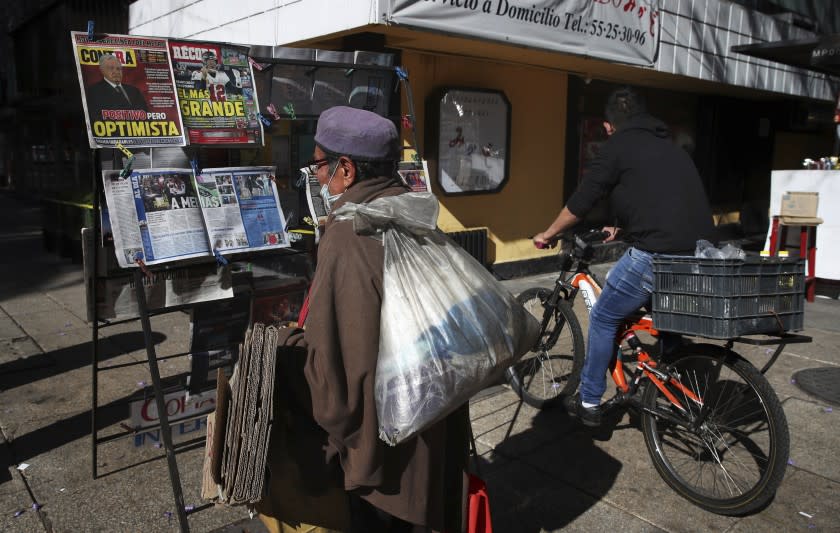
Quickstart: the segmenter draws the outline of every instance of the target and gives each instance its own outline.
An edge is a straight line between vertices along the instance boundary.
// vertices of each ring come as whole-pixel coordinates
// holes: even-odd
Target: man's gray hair
[[[100,55],[99,64],[101,70],[106,61],[112,61],[110,60],[116,61],[121,65],[118,58],[114,55],[110,53],[105,54]]]

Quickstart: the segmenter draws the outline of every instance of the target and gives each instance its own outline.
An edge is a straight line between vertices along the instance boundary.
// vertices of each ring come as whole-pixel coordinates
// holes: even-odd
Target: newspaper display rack
[[[202,421],[208,414],[203,395],[216,392],[238,357],[238,348],[251,324],[264,323],[268,332],[275,322],[297,320],[313,270],[308,242],[294,250],[273,178],[274,167],[231,167],[202,169],[198,166],[199,144],[243,149],[262,146],[271,119],[316,118],[324,108],[340,104],[362,107],[386,116],[393,85],[401,82],[411,94],[404,74],[386,54],[363,52],[339,53],[277,47],[243,47],[238,45],[95,33],[71,32],[92,155],[93,227],[82,231],[88,319],[92,325],[91,376],[91,454],[93,479],[98,478],[98,446],[134,436],[136,445],[138,432],[158,431],[156,446],[164,449],[180,531],[189,531],[188,515],[214,505],[186,506],[175,453],[207,443],[206,435],[174,443],[172,428],[178,424]],[[99,372],[147,364],[152,386],[143,385],[142,420],[129,426],[101,415],[115,404],[99,405]],[[104,364],[102,329],[136,321],[141,325],[146,355],[143,361]],[[151,317],[177,312],[191,313],[191,343],[187,352],[158,355]],[[134,156],[128,149],[184,146],[194,168],[133,168]],[[185,375],[161,377],[160,361],[191,357],[188,381],[176,392],[168,385]],[[305,200],[315,231],[299,230],[317,237],[317,219],[324,217],[316,183],[307,183]],[[309,71],[315,63],[321,66],[313,91],[293,92],[296,71]],[[404,179],[419,177],[411,186],[426,188],[426,168],[419,160],[401,168]],[[191,394],[195,404],[173,414],[167,408],[177,392]],[[121,468],[125,468],[163,458],[159,455]],[[208,434],[219,420],[209,416]],[[119,403],[136,401],[135,393]],[[113,164],[103,165],[103,158],[113,158]]]
[[[134,437],[143,432],[157,432],[159,445],[165,452],[180,530],[189,532],[188,515],[214,505],[186,506],[176,459],[177,452],[203,445],[205,436],[174,442],[172,428],[187,423],[200,423],[216,405],[214,376],[231,370],[236,360],[239,345],[250,322],[255,318],[268,322],[292,319],[299,309],[312,270],[309,255],[289,248],[288,236],[274,230],[276,224],[285,225],[272,182],[253,181],[254,191],[247,191],[251,214],[239,214],[238,203],[245,207],[246,199],[239,199],[226,210],[207,198],[195,201],[181,188],[190,171],[183,169],[134,170],[128,180],[119,178],[120,171],[96,172],[101,165],[99,151],[94,150],[94,211],[102,212],[101,197],[108,198],[108,216],[94,217],[94,228],[82,232],[89,319],[92,325],[92,476],[98,478],[98,446],[115,440]],[[136,398],[131,397],[131,427],[121,423],[122,431],[101,436],[104,427],[99,400],[99,372],[136,365],[148,365],[152,387],[143,387],[147,397],[142,410],[154,414],[135,421]],[[141,324],[147,360],[102,366],[100,329],[136,321]],[[158,355],[151,317],[177,312],[191,313],[191,343],[188,351],[172,354]],[[174,177],[173,196],[167,201],[179,203],[175,221],[167,211],[156,221],[147,220],[157,212],[143,213],[142,202],[164,202],[141,197],[143,178],[152,175],[167,182]],[[188,374],[171,377],[188,379],[183,386],[161,376],[159,362],[189,356],[192,365]],[[156,225],[136,248],[125,243],[126,228]],[[246,252],[239,262],[215,257],[210,250],[215,237],[226,254]],[[222,223],[242,233],[240,239],[226,243],[217,230]],[[236,181],[238,169],[221,169],[223,178],[213,177],[212,168],[202,172],[214,181]],[[115,247],[104,247],[102,221],[108,221]],[[259,225],[246,219],[256,213],[268,229],[259,234],[258,242],[253,240]],[[169,404],[183,402],[185,392],[193,405],[172,414]],[[190,250],[178,249],[166,240],[175,232]],[[265,169],[250,169],[242,175],[260,177]],[[106,188],[111,185],[125,189],[123,198]],[[167,249],[180,257],[148,254]],[[151,266],[143,262],[141,257],[151,257]],[[270,207],[258,205],[261,197]],[[275,209],[274,219],[265,211]],[[126,198],[135,198],[137,203],[126,202]]]

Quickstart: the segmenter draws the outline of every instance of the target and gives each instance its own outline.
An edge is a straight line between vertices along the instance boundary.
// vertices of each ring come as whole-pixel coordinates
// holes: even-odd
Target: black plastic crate
[[[652,301],[654,327],[661,330],[719,339],[733,338],[742,335],[802,330],[803,325],[804,297],[804,260],[799,258],[749,257],[744,260],[725,260],[688,257],[656,257],[654,261],[654,292]]]

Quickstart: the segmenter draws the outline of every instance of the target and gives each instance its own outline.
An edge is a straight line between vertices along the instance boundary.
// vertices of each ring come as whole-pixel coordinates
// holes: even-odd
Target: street
[[[604,429],[588,431],[557,410],[539,412],[521,403],[507,387],[500,385],[483,391],[471,401],[472,424],[480,456],[479,475],[487,481],[494,528],[496,532],[585,531],[837,531],[840,514],[840,457],[834,452],[840,429],[839,407],[811,397],[790,381],[793,374],[802,369],[820,367],[840,368],[840,301],[821,299],[806,305],[805,332],[815,340],[809,344],[790,345],[767,374],[788,416],[791,439],[790,465],[777,496],[768,507],[748,517],[725,517],[708,513],[683,500],[662,481],[652,466],[635,418],[627,414]],[[85,295],[81,267],[42,250],[38,204],[0,192],[0,343],[0,531],[18,532],[121,531],[176,531],[179,523],[173,514],[173,497],[162,449],[151,446],[136,447],[134,439],[120,439],[98,446],[97,463],[101,478],[91,477],[90,369],[91,329],[85,318]],[[203,442],[183,448],[177,455],[186,504],[195,510],[189,517],[191,531],[260,531],[260,525],[242,508],[206,506],[199,498]],[[145,364],[98,373],[101,434],[115,433],[127,418],[127,406],[120,401],[133,396],[150,381]],[[132,322],[103,330],[102,366],[146,360],[139,323]],[[189,344],[189,318],[184,312],[155,317],[152,322],[159,355],[184,352]],[[739,345],[734,348],[760,368],[769,357],[766,348]],[[506,281],[514,293],[533,285],[551,286],[553,275]],[[164,378],[188,370],[185,357],[160,362]],[[582,302],[578,302],[579,317],[585,317]]]

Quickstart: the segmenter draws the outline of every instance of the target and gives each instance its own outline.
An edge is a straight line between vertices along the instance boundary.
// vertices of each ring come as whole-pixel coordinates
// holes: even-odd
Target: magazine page
[[[175,77],[175,83],[189,144],[263,145],[262,125],[257,116],[258,108],[251,66],[248,60],[248,48],[234,45],[170,40],[169,45]]]
[[[185,140],[169,57],[166,39],[125,35],[97,34],[92,42],[86,32],[71,32],[71,37],[86,119],[90,148],[113,147],[118,143],[128,147],[185,146]]]
[[[230,252],[289,247],[289,242],[285,217],[277,195],[273,167],[233,167],[205,169],[195,178],[212,252]]]
[[[148,309],[159,309],[208,301],[223,300],[233,297],[234,292],[231,283],[231,272],[228,266],[218,266],[215,262],[175,268],[141,277]],[[97,316],[101,319],[121,319],[139,317],[139,310],[133,276],[128,275],[97,279]]]
[[[398,173],[406,185],[410,188],[412,192],[426,192],[430,190],[428,184],[428,175],[427,162],[424,160],[420,161],[402,161],[398,163]]]
[[[103,171],[103,182],[117,260],[121,267],[137,266],[135,261],[142,260],[148,265],[197,257],[206,257],[210,254],[205,227],[197,197],[193,188],[192,171],[188,169],[143,169],[134,171],[126,178],[120,178],[120,171]]]

